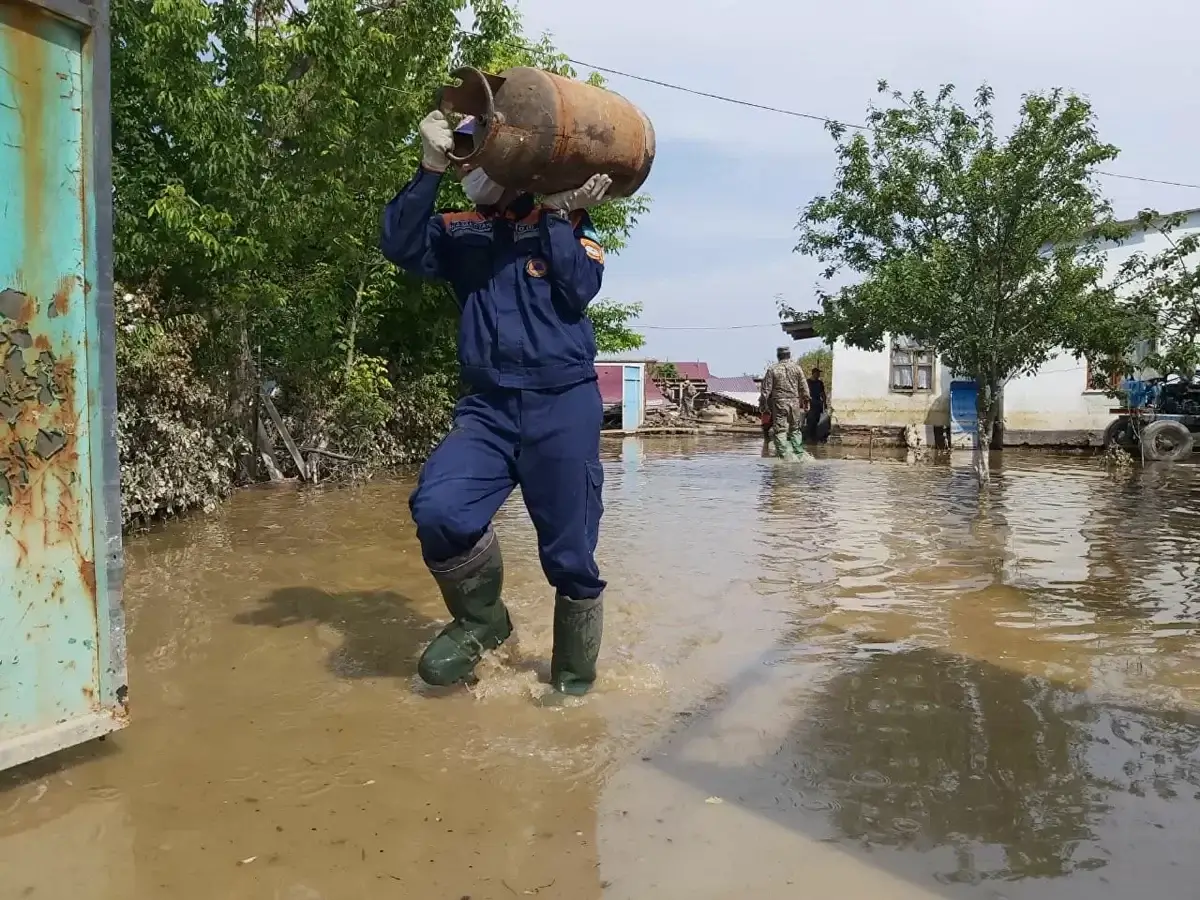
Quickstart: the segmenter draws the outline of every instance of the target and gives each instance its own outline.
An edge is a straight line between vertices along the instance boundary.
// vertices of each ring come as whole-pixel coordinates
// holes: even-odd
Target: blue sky
[[[519,0],[527,34],[550,33],[559,49],[579,60],[777,107],[859,121],[880,77],[904,91],[952,82],[967,96],[984,79],[996,89],[999,110],[1014,112],[1023,92],[1062,86],[1088,95],[1098,111],[1101,136],[1123,148],[1110,171],[1200,184],[1200,95],[1195,89],[1193,40],[1200,31],[1200,5],[1176,0],[1144,0],[1135,6],[1110,0],[905,0],[853,0],[840,4],[793,0],[608,0],[600,6],[555,0]],[[609,85],[641,106],[655,123],[660,151],[645,191],[653,198],[653,210],[639,225],[627,250],[609,260],[603,297],[643,303],[642,325],[668,327],[645,330],[647,355],[674,360],[706,359],[718,375],[760,371],[785,337],[775,323],[777,295],[799,309],[811,306],[818,265],[792,252],[798,210],[814,196],[830,189],[834,160],[829,136],[819,123],[724,104],[609,75]],[[1121,216],[1149,206],[1164,210],[1200,206],[1200,191],[1105,178],[1102,185]]]

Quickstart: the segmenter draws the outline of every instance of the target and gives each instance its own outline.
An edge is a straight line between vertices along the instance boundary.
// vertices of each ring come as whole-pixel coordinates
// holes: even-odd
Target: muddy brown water
[[[521,640],[487,661],[475,691],[431,692],[415,683],[415,658],[443,616],[435,588],[420,564],[401,480],[342,490],[244,492],[220,510],[129,541],[127,594],[133,724],[124,734],[0,776],[0,898],[127,900],[215,898],[501,900],[516,898],[1000,898],[1193,898],[1200,892],[1200,572],[1200,493],[1190,466],[1109,475],[1098,462],[1011,455],[982,502],[966,466],[900,458],[853,459],[836,450],[802,467],[759,458],[760,442],[730,438],[609,442],[601,561],[611,582],[602,678],[595,695],[561,710],[542,708],[551,608],[523,507],[510,502],[499,524],[509,567],[508,594]]]

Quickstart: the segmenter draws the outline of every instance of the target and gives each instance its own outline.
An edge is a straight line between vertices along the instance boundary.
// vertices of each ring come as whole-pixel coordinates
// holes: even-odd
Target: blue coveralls
[[[605,588],[594,557],[602,511],[603,471],[598,457],[603,408],[595,373],[596,339],[585,309],[601,288],[605,257],[585,212],[568,218],[535,207],[531,197],[521,196],[504,214],[488,215],[481,212],[434,214],[441,176],[422,169],[383,211],[381,250],[389,260],[412,274],[449,281],[462,309],[457,350],[463,378],[471,391],[456,407],[452,429],[424,465],[409,504],[426,563],[437,564],[465,554],[481,539],[495,514],[518,483],[537,533],[541,562],[548,581],[561,594],[580,601],[599,597]]]

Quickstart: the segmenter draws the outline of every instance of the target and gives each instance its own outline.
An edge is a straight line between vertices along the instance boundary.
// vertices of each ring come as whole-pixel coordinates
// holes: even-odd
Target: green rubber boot
[[[603,602],[601,597],[590,600],[576,600],[560,595],[555,600],[551,673],[551,686],[560,693],[575,696],[582,696],[590,690],[596,679],[596,665],[603,634]]]
[[[433,686],[447,686],[473,680],[475,669],[485,651],[499,647],[513,632],[508,612],[501,599],[503,580],[503,563],[499,543],[493,531],[489,530],[473,549],[460,557],[429,567],[440,588],[447,608],[453,619],[430,643],[420,658],[417,671],[422,680]]]
[[[777,457],[784,460],[793,460],[796,458],[792,446],[788,441],[784,432],[776,432],[772,438],[773,445]]]
[[[798,429],[789,436],[788,441],[797,458],[804,459],[805,455],[803,440],[803,433]]]

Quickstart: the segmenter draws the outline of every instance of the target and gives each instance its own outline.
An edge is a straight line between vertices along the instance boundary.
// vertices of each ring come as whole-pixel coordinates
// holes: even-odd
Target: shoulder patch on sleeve
[[[471,211],[462,212],[460,211],[446,212],[441,214],[443,221],[448,225],[463,222],[479,222],[484,221],[483,216],[477,212]]]
[[[492,222],[477,212],[450,212],[442,214],[443,224],[448,234],[454,238],[471,235],[487,238],[492,238]]]
[[[605,257],[603,248],[594,240],[584,236],[580,242],[584,249],[587,256],[595,262],[600,263],[604,263]]]

